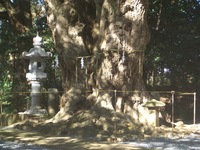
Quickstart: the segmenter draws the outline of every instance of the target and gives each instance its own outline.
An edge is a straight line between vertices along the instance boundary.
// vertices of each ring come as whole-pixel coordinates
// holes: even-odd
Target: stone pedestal
[[[45,114],[47,113],[45,109],[41,109],[41,100],[42,96],[41,89],[41,83],[38,81],[30,81],[31,85],[31,95],[30,93],[31,100],[31,104],[30,109],[26,111],[28,114],[32,114],[39,115]]]
[[[36,81],[31,81],[31,90],[32,88],[31,92],[30,97],[31,95],[31,105],[30,109],[32,110],[36,110],[41,109],[40,102],[42,94],[41,93],[41,86],[40,82]]]

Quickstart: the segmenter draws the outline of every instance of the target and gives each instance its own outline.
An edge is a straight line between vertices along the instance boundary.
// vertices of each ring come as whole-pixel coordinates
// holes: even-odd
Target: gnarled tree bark
[[[66,114],[73,114],[82,109],[91,109],[95,107],[104,107],[107,109],[118,111],[131,114],[136,111],[133,108],[138,95],[141,100],[141,94],[135,93],[133,91],[145,89],[142,81],[144,52],[149,41],[149,32],[147,24],[147,20],[148,0],[66,0],[45,0],[47,11],[47,15],[49,26],[52,31],[55,44],[55,48],[59,56],[59,63],[62,74],[62,80],[64,91],[61,100],[61,110],[56,117],[66,116]]]

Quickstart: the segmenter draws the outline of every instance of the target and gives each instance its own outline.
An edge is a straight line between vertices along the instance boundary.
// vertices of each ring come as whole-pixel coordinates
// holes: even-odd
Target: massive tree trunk
[[[61,110],[57,116],[66,116],[66,114],[73,114],[81,109],[88,109],[104,107],[104,108],[131,114],[134,112],[134,104],[138,99],[142,101],[142,97],[141,92],[133,92],[136,91],[140,91],[144,89],[142,78],[144,52],[149,39],[149,33],[147,23],[147,18],[148,0],[65,0],[45,0],[47,11],[47,15],[49,26],[52,31],[55,44],[55,50],[57,51],[59,58],[59,63],[62,74],[62,80],[64,92],[61,99]]]

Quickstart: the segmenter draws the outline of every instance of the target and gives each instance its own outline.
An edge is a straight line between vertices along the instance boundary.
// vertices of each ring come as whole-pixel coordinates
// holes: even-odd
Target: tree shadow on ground
[[[55,149],[66,149],[73,150],[78,149],[85,150],[89,149],[102,150],[106,149],[109,150],[119,150],[128,149],[126,150],[133,149],[145,149],[140,147],[135,147],[128,145],[116,143],[104,142],[100,141],[96,141],[92,139],[85,139],[68,137],[60,136],[56,136],[50,135],[52,136],[42,134],[37,132],[25,131],[23,131],[15,129],[3,129],[5,130],[0,130],[0,137],[1,141],[10,141],[17,142],[30,143],[32,144],[41,146],[41,148],[54,150]]]

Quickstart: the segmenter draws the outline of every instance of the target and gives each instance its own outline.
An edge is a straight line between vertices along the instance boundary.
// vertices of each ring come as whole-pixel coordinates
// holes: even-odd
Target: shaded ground
[[[138,149],[152,149],[160,144],[161,150],[163,147],[162,146],[167,144],[167,142],[171,142],[171,144],[177,145],[178,149],[181,146],[186,148],[188,147],[183,144],[190,145],[194,147],[196,146],[192,144],[200,144],[197,142],[200,136],[200,124],[196,125],[189,125],[181,124],[173,129],[162,126],[158,128],[155,128],[154,134],[150,135],[145,135],[141,136],[133,135],[134,138],[124,141],[118,142],[116,141],[103,141],[97,138],[93,137],[84,138],[68,136],[64,136],[52,134],[46,134],[32,130],[26,131],[21,130],[10,127],[5,127],[0,129],[0,141],[10,141],[28,143],[35,145],[43,146],[45,150],[46,149],[67,149],[71,150],[75,149],[84,150],[121,150],[128,149],[126,150],[133,149],[131,150]],[[188,139],[188,135],[191,138],[191,135],[195,135],[195,139]],[[135,147],[135,143],[140,143],[139,147]],[[145,146],[148,142],[150,146]]]
[[[130,145],[124,144],[99,141],[92,139],[86,139],[69,137],[61,136],[47,135],[41,134],[37,132],[25,132],[21,130],[15,129],[1,129],[0,132],[0,139],[6,141],[12,141],[17,142],[30,143],[34,145],[44,146],[43,147],[44,149],[48,148],[49,149],[56,149],[81,150],[106,150],[114,150],[135,149],[139,149],[143,150],[146,148],[134,147]]]

